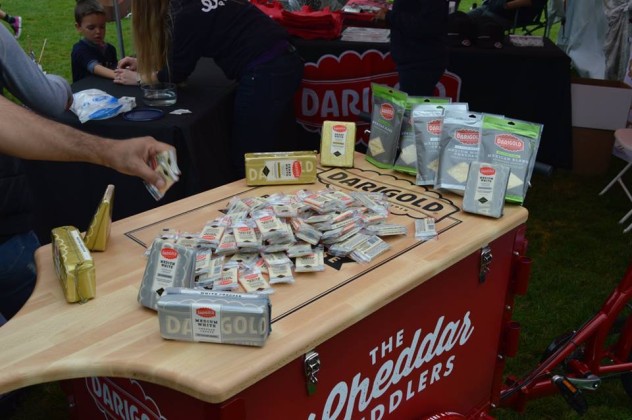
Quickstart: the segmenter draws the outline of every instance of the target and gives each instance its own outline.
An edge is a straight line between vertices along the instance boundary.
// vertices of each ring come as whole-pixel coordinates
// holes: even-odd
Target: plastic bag
[[[128,111],[136,106],[135,97],[125,97],[117,98],[99,89],[87,89],[73,94],[73,103],[70,110],[77,115],[81,123],[91,120],[99,120],[111,118],[117,115]]]

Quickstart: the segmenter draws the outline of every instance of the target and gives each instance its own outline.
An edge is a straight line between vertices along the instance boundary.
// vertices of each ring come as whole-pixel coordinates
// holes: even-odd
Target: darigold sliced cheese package
[[[158,301],[157,305],[161,336],[167,339],[189,341],[233,344],[253,346],[263,346],[271,331],[271,305],[268,295],[209,291],[196,289],[180,288],[168,288]]]
[[[106,249],[110,234],[112,219],[112,213],[114,194],[114,185],[109,184],[107,187],[102,199],[92,220],[89,227],[85,233],[84,240],[87,248],[92,251],[105,251]]]
[[[66,299],[68,303],[80,302],[84,302],[95,297],[96,293],[96,278],[95,269],[92,257],[83,240],[78,229],[72,226],[63,226],[52,229],[51,236],[53,259],[57,275],[60,281]]]
[[[342,167],[353,167],[354,161],[354,157],[356,130],[356,124],[353,122],[331,121],[323,121],[321,136],[320,161],[323,166]]]
[[[463,210],[467,212],[498,218],[502,216],[504,208],[505,196],[510,174],[510,169],[506,166],[498,164],[493,164],[477,162],[472,162],[469,167],[469,171],[463,199]]]

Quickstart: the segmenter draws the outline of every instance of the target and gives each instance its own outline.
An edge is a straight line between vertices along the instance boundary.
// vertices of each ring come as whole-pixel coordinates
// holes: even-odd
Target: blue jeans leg
[[[3,316],[7,320],[14,316],[29,298],[34,288],[36,279],[36,270],[34,258],[34,252],[40,245],[37,237],[33,231],[26,233],[15,235],[5,242],[0,245],[0,316]]]
[[[239,175],[244,176],[244,153],[278,151],[286,141],[280,137],[284,130],[283,124],[287,124],[289,120],[288,115],[293,115],[293,99],[302,79],[303,73],[303,63],[300,57],[294,53],[287,52],[267,63],[259,65],[245,73],[240,79],[236,94],[234,109],[233,136],[231,147],[233,164]]]

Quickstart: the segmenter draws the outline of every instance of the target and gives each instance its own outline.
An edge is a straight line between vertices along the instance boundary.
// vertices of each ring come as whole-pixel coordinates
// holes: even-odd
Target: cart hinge
[[[309,396],[313,395],[316,391],[318,380],[317,376],[320,369],[320,359],[319,354],[315,351],[311,351],[305,354],[304,363],[304,369],[306,380],[307,393]]]
[[[486,245],[481,249],[480,262],[479,278],[479,282],[485,282],[487,274],[490,270],[490,265],[492,261],[492,251],[490,246]]]

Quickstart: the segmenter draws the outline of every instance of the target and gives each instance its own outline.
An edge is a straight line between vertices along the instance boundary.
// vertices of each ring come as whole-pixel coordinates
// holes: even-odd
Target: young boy
[[[102,77],[112,79],[115,83],[129,85],[137,85],[139,80],[137,72],[125,69],[115,71],[117,64],[117,55],[115,47],[105,41],[106,31],[106,17],[104,8],[98,0],[78,0],[75,9],[75,26],[82,39],[73,46],[71,57],[73,83],[92,74]]]

